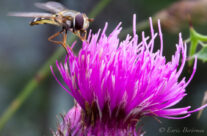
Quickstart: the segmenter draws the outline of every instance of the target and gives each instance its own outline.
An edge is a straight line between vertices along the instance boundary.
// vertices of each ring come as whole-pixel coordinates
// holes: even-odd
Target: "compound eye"
[[[82,15],[83,14],[78,14],[77,16],[76,14],[75,21],[75,29],[77,30],[81,30],[83,27],[84,19]]]

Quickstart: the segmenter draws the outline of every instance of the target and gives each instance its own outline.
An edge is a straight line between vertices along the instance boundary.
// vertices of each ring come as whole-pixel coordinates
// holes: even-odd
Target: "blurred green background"
[[[3,113],[10,104],[18,95],[28,82],[48,59],[60,47],[47,41],[48,37],[60,29],[53,26],[46,25],[42,25],[30,27],[29,23],[32,19],[12,17],[7,16],[8,12],[17,11],[41,11],[33,6],[33,3],[38,2],[45,2],[47,1],[27,0],[1,0],[0,3],[0,115],[4,114]],[[73,106],[73,98],[61,88],[50,73],[46,79],[40,82],[38,86],[21,106],[8,122],[0,133],[3,136],[44,136],[51,135],[50,129],[56,130],[57,117],[61,113],[65,113]],[[172,0],[111,0],[111,1],[95,19],[95,20],[90,27],[94,33],[98,31],[98,29],[104,27],[105,22],[110,23],[106,33],[110,33],[121,20],[123,28],[124,29],[132,26],[132,17],[135,12],[137,16],[137,23],[147,19],[178,1]],[[143,125],[146,132],[145,136],[186,135],[200,135],[207,136],[207,127],[206,123],[207,119],[207,112],[205,109],[201,117],[198,121],[196,117],[198,113],[194,113],[191,117],[181,120],[171,120],[159,118],[162,123],[152,118],[144,118],[141,123]],[[197,71],[191,83],[187,88],[187,92],[188,94],[183,101],[175,106],[178,107],[191,105],[193,110],[194,109],[200,106],[203,98],[204,93],[207,89],[207,64],[199,61],[197,67]],[[166,26],[165,21],[181,23],[173,17],[184,14],[182,18],[185,18],[185,14],[178,10],[170,11],[168,17],[160,21],[163,23],[164,49],[164,54],[169,61],[175,50],[175,45],[178,41],[178,33],[182,31],[183,39],[189,38],[188,25],[186,21],[182,22],[185,27],[181,28],[175,25]],[[87,13],[100,1],[98,0],[62,0],[58,1],[62,3],[68,8]],[[205,16],[201,15],[202,21],[194,25],[195,29],[203,34],[207,34],[207,11]],[[189,78],[192,71],[192,68],[187,67],[187,64],[182,76]],[[199,130],[203,132],[190,132],[186,133],[180,132],[185,128],[192,130]],[[172,132],[165,132],[161,133],[159,129],[163,127],[166,129],[175,130]],[[149,28],[145,29],[147,34],[149,34]],[[80,47],[80,43],[78,43],[76,47]],[[70,41],[71,32],[68,36]],[[159,47],[159,40],[156,46]],[[206,11],[198,11],[202,13]],[[138,32],[139,36],[142,33]],[[181,6],[182,9],[186,7]],[[177,30],[175,32],[171,30]]]

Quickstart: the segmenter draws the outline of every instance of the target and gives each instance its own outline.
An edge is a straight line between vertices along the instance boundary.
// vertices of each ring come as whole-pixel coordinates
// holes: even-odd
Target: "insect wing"
[[[35,3],[35,6],[41,9],[49,11],[53,13],[57,13],[62,11],[66,9],[63,5],[57,2],[48,1],[50,2],[42,3]]]
[[[36,17],[41,17],[48,18],[52,16],[52,14],[48,13],[34,12],[12,12],[7,14],[10,16],[25,17],[33,17],[31,18]]]

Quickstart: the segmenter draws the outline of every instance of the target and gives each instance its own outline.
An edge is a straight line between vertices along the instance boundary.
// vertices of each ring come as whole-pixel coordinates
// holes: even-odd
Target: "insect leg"
[[[48,40],[49,41],[55,44],[59,44],[62,45],[64,44],[60,41],[58,41],[52,40],[56,37],[58,36],[63,32],[61,31],[59,32],[58,32],[49,37]]]
[[[65,34],[64,32],[63,37],[63,43],[65,50],[67,47],[66,48],[67,44],[67,42],[66,44],[67,40],[67,29],[64,29]],[[72,52],[72,49],[69,45],[68,47]]]
[[[55,44],[59,44],[63,46],[67,53],[68,53],[67,45],[66,41],[67,43],[67,30],[66,29],[62,29],[61,31],[54,34],[48,38],[48,42],[49,41]],[[57,41],[53,40],[54,38],[60,35],[61,33],[63,37],[63,41]],[[71,51],[73,50],[69,47],[71,46],[68,46]]]
[[[86,30],[81,30],[74,32],[75,34],[76,35],[80,38],[82,42],[86,40]]]
[[[84,39],[81,41],[85,41],[86,40],[87,32],[86,30],[81,30],[80,32],[80,36]]]

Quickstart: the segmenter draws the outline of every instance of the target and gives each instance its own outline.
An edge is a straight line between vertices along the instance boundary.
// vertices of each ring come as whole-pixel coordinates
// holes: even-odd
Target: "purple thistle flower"
[[[187,81],[183,77],[179,82],[179,78],[184,67],[187,55],[186,52],[186,42],[184,44],[180,33],[179,36],[179,42],[176,46],[176,51],[171,60],[172,61],[166,62],[166,58],[162,55],[163,49],[163,42],[160,21],[158,21],[160,43],[160,49],[153,53],[154,41],[158,34],[154,32],[151,18],[150,17],[151,37],[145,37],[145,33],[142,31],[142,41],[138,43],[138,37],[136,33],[136,17],[134,14],[133,25],[133,37],[128,35],[124,41],[120,42],[118,36],[122,28],[118,25],[112,33],[108,37],[104,34],[107,28],[107,22],[101,34],[100,33],[100,29],[97,34],[92,35],[90,31],[87,42],[83,42],[83,46],[77,57],[70,49],[64,64],[56,62],[57,67],[64,81],[69,89],[66,89],[58,80],[53,71],[51,66],[51,70],[55,78],[58,82],[68,93],[74,97],[77,102],[73,108],[65,115],[64,120],[60,125],[57,134],[66,136],[71,135],[76,135],[80,136],[85,135],[91,136],[92,135],[141,135],[141,129],[136,130],[136,125],[142,116],[153,116],[171,119],[182,119],[190,116],[190,114],[206,107],[207,105],[205,105],[197,109],[190,111],[190,106],[179,108],[170,108],[180,102],[187,94],[185,90],[196,72],[197,58],[195,61],[192,74]],[[179,65],[180,59],[182,60],[181,65]]]

